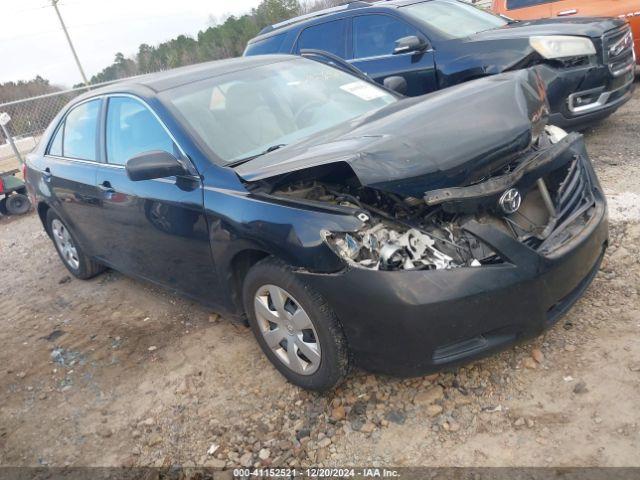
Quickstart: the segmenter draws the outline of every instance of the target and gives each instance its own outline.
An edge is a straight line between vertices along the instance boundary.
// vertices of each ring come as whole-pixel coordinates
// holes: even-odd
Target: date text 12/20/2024
[[[253,469],[246,468],[242,469],[233,469],[233,478],[396,478],[400,476],[399,470],[383,468],[308,468],[304,469],[286,468],[255,468]]]

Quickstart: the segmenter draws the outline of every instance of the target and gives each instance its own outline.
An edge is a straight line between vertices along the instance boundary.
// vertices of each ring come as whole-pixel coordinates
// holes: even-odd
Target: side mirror
[[[419,37],[414,35],[401,38],[396,40],[394,49],[393,54],[397,54],[413,52],[419,52],[423,51],[427,48],[427,44],[425,40]]]
[[[133,181],[137,181],[174,176],[178,176],[187,174],[187,172],[181,163],[170,153],[163,151],[149,151],[130,158],[126,163],[125,168],[129,179]]]
[[[405,78],[401,76],[392,76],[384,78],[383,84],[386,88],[402,95],[406,94],[408,86],[407,87],[407,82]]]

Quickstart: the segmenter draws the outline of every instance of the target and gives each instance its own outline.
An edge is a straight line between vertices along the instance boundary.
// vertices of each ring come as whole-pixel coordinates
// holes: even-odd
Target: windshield
[[[395,97],[385,90],[337,69],[311,60],[299,59],[248,69],[190,84],[169,91],[164,95],[182,117],[182,121],[196,133],[207,147],[226,163],[236,162],[295,142],[346,121],[378,109],[395,101]]]
[[[506,20],[484,11],[479,8],[458,1],[440,0],[433,0],[425,2],[414,4],[403,7],[403,11],[436,30],[442,35],[450,39],[466,37],[479,32],[501,27],[507,24]]]

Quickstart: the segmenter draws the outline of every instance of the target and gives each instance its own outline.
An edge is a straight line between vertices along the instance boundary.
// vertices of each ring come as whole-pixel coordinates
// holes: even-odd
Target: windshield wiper
[[[258,157],[274,151],[278,149],[286,146],[286,144],[276,144],[269,147],[265,150],[257,154],[227,163],[226,166],[231,167],[237,166],[244,163],[254,159]]]

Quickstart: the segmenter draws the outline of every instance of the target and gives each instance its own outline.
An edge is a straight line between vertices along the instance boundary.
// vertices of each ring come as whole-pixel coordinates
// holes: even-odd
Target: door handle
[[[49,167],[46,167],[43,172],[42,175],[44,180],[48,182],[49,181],[51,180],[52,175],[51,171]]]
[[[106,181],[104,181],[98,185],[98,187],[103,193],[107,194],[111,194],[116,193],[115,189],[112,187],[110,182],[105,180]]]
[[[578,13],[578,10],[576,9],[572,9],[568,10],[561,11],[556,15],[559,16],[565,16],[574,15]]]

